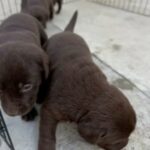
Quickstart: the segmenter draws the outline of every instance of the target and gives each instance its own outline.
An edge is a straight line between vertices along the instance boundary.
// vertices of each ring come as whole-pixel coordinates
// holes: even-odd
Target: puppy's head
[[[44,78],[47,78],[48,74],[48,59],[45,53],[39,48],[35,46],[30,44],[18,43],[7,43],[5,44],[0,46],[0,89],[1,103],[4,110],[8,115],[12,116],[21,115],[25,114],[31,110],[36,100],[40,84]]]
[[[33,6],[27,10],[27,14],[28,13],[36,18],[43,26],[44,27],[46,27],[46,23],[49,19],[50,15],[49,17],[49,12],[46,8],[39,6]]]
[[[133,131],[135,128],[136,120],[136,116],[134,111],[128,100],[126,98],[119,90],[112,86],[109,88],[108,92],[104,93],[103,92],[103,96],[99,98],[102,99],[102,97],[104,101],[102,102],[100,110],[100,128],[98,137],[96,141],[97,144],[107,150],[120,150],[127,145],[129,136]]]

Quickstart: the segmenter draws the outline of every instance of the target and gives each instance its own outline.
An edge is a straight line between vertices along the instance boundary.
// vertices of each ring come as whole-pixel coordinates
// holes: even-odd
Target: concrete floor
[[[93,54],[93,58],[97,65],[104,71],[110,82],[122,90],[127,97],[128,97],[136,112],[138,121],[137,126],[135,131],[132,135],[129,142],[128,146],[123,150],[150,150],[150,80],[150,62],[149,64],[150,56],[150,18],[134,14],[111,8],[106,7],[90,2],[83,0],[78,0],[74,1],[70,1],[64,4],[63,9],[60,15],[56,15],[54,21],[47,23],[47,32],[49,36],[55,33],[62,31],[70,19],[74,11],[78,8],[79,16],[76,27],[75,32],[82,36],[87,42]],[[28,123],[22,121],[19,117],[11,118],[4,114],[6,121],[8,127],[15,146],[16,150],[37,150],[38,132],[38,125],[39,117],[36,121]],[[81,138],[77,132],[75,124],[66,123],[62,123],[58,126],[57,133],[57,150],[102,150],[96,146],[87,143]],[[1,143],[0,150],[8,150],[3,142]]]

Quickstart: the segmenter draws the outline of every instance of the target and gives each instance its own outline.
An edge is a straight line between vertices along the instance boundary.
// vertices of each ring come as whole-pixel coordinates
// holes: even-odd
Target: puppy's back
[[[46,49],[49,56],[49,57],[53,59],[51,60],[54,65],[56,61],[58,64],[60,60],[60,62],[67,60],[66,59],[70,60],[68,59],[74,59],[79,56],[82,57],[82,56],[86,57],[91,58],[90,51],[86,43],[83,38],[78,35],[74,33],[73,33],[77,19],[78,15],[78,11],[75,11],[71,19],[68,24],[64,30],[64,32],[56,34],[50,38],[49,39],[47,43],[45,45],[45,49]]]
[[[8,42],[9,41],[13,41],[17,40],[21,41],[22,40],[24,42],[28,42],[38,44],[40,46],[41,46],[47,41],[47,37],[46,33],[45,33],[43,28],[39,22],[38,21],[38,20],[31,16],[27,14],[23,13],[18,13],[9,17],[5,20],[3,22],[0,26],[0,41],[4,41],[3,39]],[[8,40],[7,38],[8,36]]]
[[[58,63],[64,61],[65,63],[66,59],[69,61],[75,59],[75,57],[86,57],[91,58],[91,54],[89,49],[86,43],[81,37],[74,33],[68,32],[62,32],[64,33],[60,33],[53,36],[48,40],[47,44],[46,44],[44,49],[46,49],[47,53],[51,59],[51,60],[53,64]],[[68,60],[69,59],[71,60]]]
[[[22,13],[18,13],[16,14],[15,14],[9,17],[5,20],[3,22],[0,26],[0,32],[4,31],[6,32],[13,31],[18,30],[16,31],[22,30],[20,31],[25,30],[26,30],[30,31],[34,33],[37,33],[38,32],[37,28],[37,24],[35,18],[27,14]]]

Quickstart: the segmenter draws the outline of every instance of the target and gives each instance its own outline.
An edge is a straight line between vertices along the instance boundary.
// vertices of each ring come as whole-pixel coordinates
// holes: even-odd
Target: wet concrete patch
[[[110,38],[109,41],[111,41],[111,42],[115,40],[112,38]]]
[[[112,46],[113,50],[117,51],[121,50],[122,46],[118,44],[113,44]]]
[[[116,86],[121,89],[128,90],[133,90],[134,89],[134,85],[127,80],[122,78],[117,78],[119,79],[114,80],[112,83]]]

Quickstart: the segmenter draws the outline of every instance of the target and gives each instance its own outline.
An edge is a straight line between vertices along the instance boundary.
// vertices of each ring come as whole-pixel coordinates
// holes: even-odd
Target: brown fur
[[[29,120],[34,118],[37,114],[35,108],[33,107],[38,97],[39,89],[43,79],[47,78],[48,72],[48,60],[47,56],[41,47],[46,41],[47,37],[40,24],[35,18],[29,15],[21,13],[13,15],[6,19],[0,26],[0,89],[1,103],[4,110],[7,114],[12,116],[21,115],[25,115],[22,119]]]
[[[49,39],[46,48],[51,63],[51,67],[50,80],[49,87],[46,99],[42,107],[41,114],[39,142],[39,146],[38,150],[55,150],[56,137],[55,137],[56,127],[59,121],[72,121],[76,122],[78,126],[78,130],[82,137],[84,138],[89,142],[98,145],[106,150],[119,150],[123,148],[128,143],[128,139],[135,127],[136,121],[136,116],[134,111],[131,105],[126,97],[122,93],[122,92],[112,85],[108,83],[106,76],[102,72],[94,63],[89,49],[87,45],[83,39],[76,34],[66,31],[55,35]]]
[[[57,13],[60,13],[62,6],[62,0],[22,0],[21,7],[23,12],[28,13],[33,16],[37,18],[42,24],[45,28],[46,27],[46,23],[48,20],[53,18],[54,12],[54,6],[57,2],[58,4],[58,8]]]

